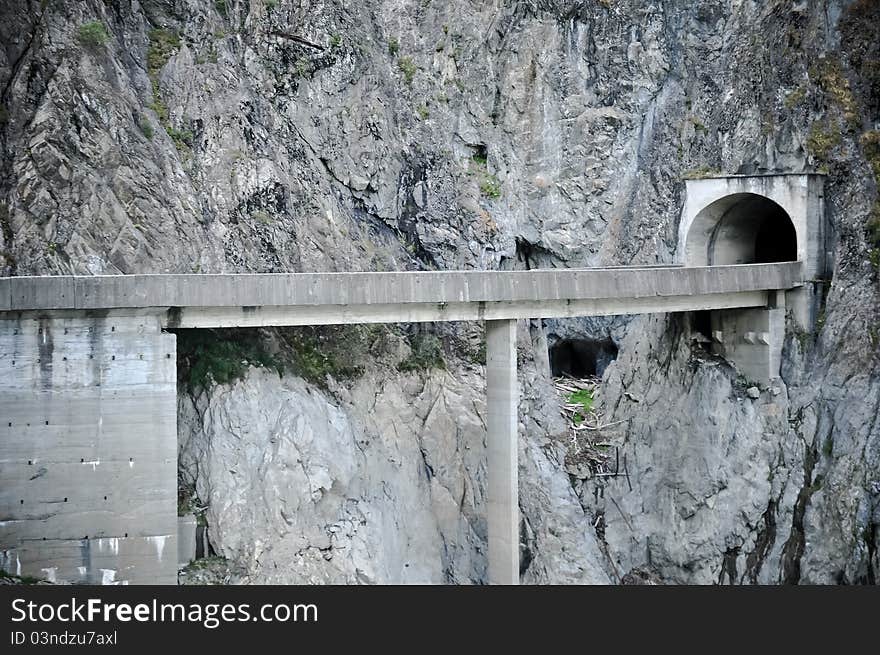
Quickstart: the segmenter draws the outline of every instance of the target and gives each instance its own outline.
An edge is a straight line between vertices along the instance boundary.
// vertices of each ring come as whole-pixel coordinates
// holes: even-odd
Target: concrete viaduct
[[[688,183],[688,198],[683,217],[676,265],[572,270],[89,276],[0,278],[0,567],[9,572],[77,583],[177,583],[177,512],[176,337],[166,329],[479,320],[486,324],[487,359],[489,579],[491,583],[514,584],[519,581],[516,331],[517,319],[711,310],[712,346],[753,380],[766,382],[778,377],[787,305],[795,321],[808,325],[815,281],[825,268],[821,234],[821,177],[803,175],[699,180]],[[762,242],[764,222],[786,218],[790,223],[772,227]]]

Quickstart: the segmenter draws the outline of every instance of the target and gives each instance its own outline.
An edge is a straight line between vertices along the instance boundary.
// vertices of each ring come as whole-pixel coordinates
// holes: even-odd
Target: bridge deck
[[[703,267],[658,266],[520,271],[472,271],[254,274],[199,274],[29,277],[0,278],[0,312],[43,312],[49,310],[140,310],[158,307],[167,313],[164,323],[172,327],[213,327],[368,322],[394,322],[515,318],[636,313],[759,306],[765,303],[767,290],[787,289],[801,285],[801,262]]]

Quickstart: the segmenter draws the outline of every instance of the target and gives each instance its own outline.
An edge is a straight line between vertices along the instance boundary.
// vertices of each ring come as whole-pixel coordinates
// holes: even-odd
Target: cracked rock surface
[[[246,568],[240,580],[263,583],[479,583],[486,579],[485,462],[485,427],[484,378],[480,370],[458,368],[421,375],[369,371],[350,388],[338,387],[333,395],[294,377],[281,378],[273,371],[252,368],[245,379],[181,401],[181,468],[185,482],[194,483],[199,497],[210,501],[207,516],[214,551]],[[525,479],[520,496],[531,534],[528,579],[534,582],[607,582],[588,523],[567,478],[555,459],[534,439],[522,439],[520,455]]]

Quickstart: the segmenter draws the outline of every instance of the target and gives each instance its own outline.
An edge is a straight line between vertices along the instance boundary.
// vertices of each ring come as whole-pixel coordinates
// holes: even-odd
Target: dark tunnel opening
[[[593,376],[601,376],[609,364],[617,357],[618,349],[611,339],[588,339],[567,338],[559,340],[550,347],[549,352],[551,373],[554,377],[567,376],[582,378]]]
[[[767,203],[772,206],[767,208],[756,233],[754,263],[764,263],[797,261],[797,236],[794,226],[787,214],[780,206],[773,203]]]
[[[742,194],[722,199],[720,218],[715,225],[709,243],[709,264],[739,264],[797,261],[797,234],[791,219],[782,207],[768,198],[754,194]]]

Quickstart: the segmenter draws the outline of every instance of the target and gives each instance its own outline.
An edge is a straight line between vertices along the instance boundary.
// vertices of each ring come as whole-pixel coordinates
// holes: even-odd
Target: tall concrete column
[[[488,474],[488,514],[489,580],[490,584],[519,584],[519,524],[517,450],[518,399],[516,348],[516,320],[488,320],[486,324],[487,354]]]

